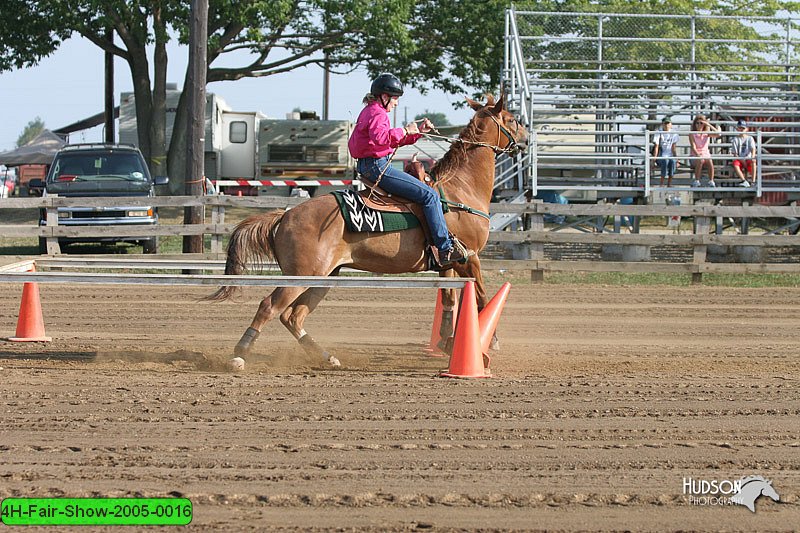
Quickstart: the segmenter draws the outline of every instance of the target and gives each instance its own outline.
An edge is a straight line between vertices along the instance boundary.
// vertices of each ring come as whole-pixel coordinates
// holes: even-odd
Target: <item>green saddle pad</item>
[[[352,232],[394,232],[419,227],[420,223],[416,216],[411,213],[391,213],[376,211],[366,205],[360,195],[350,190],[342,190],[332,192],[337,201],[339,207],[346,224],[347,229]]]

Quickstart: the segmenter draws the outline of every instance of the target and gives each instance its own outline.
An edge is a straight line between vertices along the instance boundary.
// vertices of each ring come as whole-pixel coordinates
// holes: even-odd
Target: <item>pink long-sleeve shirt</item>
[[[366,158],[380,158],[391,154],[393,150],[399,146],[414,144],[422,136],[418,134],[406,134],[404,128],[391,128],[388,114],[379,101],[374,101],[365,106],[358,118],[352,134],[349,140],[348,145],[351,156],[357,159]]]

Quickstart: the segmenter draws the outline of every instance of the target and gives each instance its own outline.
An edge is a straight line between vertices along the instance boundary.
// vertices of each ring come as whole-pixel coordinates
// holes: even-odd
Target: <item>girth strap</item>
[[[465,204],[442,199],[442,203],[450,207],[462,210],[468,213],[480,216],[489,220],[491,215],[476,209],[470,207]]]

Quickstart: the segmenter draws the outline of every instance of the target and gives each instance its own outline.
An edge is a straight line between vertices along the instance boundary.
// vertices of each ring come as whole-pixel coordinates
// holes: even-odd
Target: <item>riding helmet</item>
[[[388,73],[382,73],[372,83],[370,93],[376,96],[383,94],[388,94],[391,96],[402,96],[404,92],[402,82],[395,76]]]

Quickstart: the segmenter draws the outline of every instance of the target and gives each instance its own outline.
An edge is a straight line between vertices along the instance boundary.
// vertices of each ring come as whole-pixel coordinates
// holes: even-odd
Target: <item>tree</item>
[[[540,39],[522,44],[525,56],[536,61],[539,76],[552,78],[557,85],[561,79],[571,78],[568,89],[596,86],[600,53],[604,69],[613,70],[613,79],[648,80],[653,91],[646,97],[635,91],[615,97],[634,101],[638,98],[649,102],[648,118],[654,121],[656,109],[654,99],[671,99],[671,80],[683,80],[692,69],[706,70],[734,62],[748,66],[740,69],[720,69],[716,76],[731,81],[743,81],[755,78],[766,79],[765,74],[774,72],[777,80],[785,77],[784,64],[786,27],[747,21],[745,17],[772,17],[782,11],[790,12],[799,8],[800,3],[794,1],[764,0],[739,1],[721,0],[699,3],[689,0],[561,0],[544,9],[538,4],[523,2],[516,4],[517,10],[553,11],[553,16],[545,15],[524,18],[519,34],[541,36],[568,36],[572,39]],[[563,10],[588,13],[582,16],[558,16]],[[640,13],[665,15],[661,17],[628,17]],[[597,39],[601,26],[604,41]],[[737,41],[750,41],[746,46]],[[604,12],[616,15],[603,17]]]
[[[45,124],[40,117],[37,116],[36,118],[28,123],[19,137],[16,142],[16,146],[20,147],[28,143],[41,133],[45,128]]]
[[[65,27],[58,14],[48,2],[37,2],[33,0],[3,0],[3,11],[0,17],[0,72],[33,66],[37,64],[39,60],[51,54],[71,32]]]
[[[275,75],[309,65],[319,65],[326,59],[335,72],[345,73],[364,65],[370,72],[393,71],[423,92],[434,86],[453,92],[497,90],[502,56],[503,14],[507,1],[462,2],[457,0],[241,0],[209,0],[208,82]],[[188,38],[188,2],[177,0],[52,0],[48,2],[13,1],[19,3],[21,19],[45,20],[67,35],[73,31],[127,62],[133,80],[140,148],[156,174],[163,174],[163,164],[168,163],[173,190],[181,190],[185,149],[186,99],[179,101],[168,157],[165,140],[167,43],[174,35],[185,44]],[[121,44],[111,43],[104,38],[107,29],[113,27]],[[152,47],[152,60],[147,54]]]
[[[422,119],[427,118],[437,127],[442,126],[451,126],[450,122],[445,114],[441,112],[432,112],[426,109],[422,114],[419,114],[414,117],[414,121]]]

